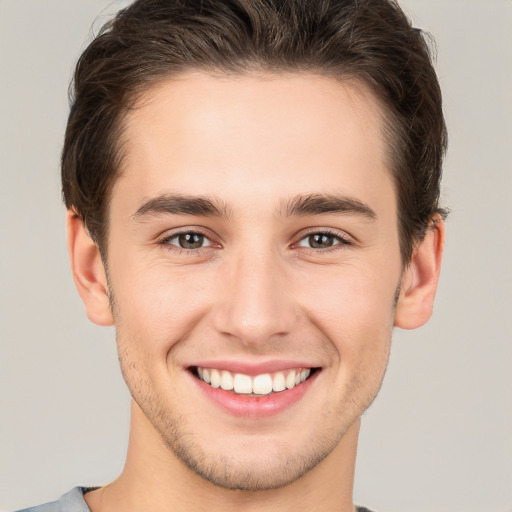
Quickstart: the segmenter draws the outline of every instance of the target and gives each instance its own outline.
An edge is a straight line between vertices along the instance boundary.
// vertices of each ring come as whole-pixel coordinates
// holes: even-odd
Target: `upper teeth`
[[[273,392],[278,392],[287,389],[291,389],[307,379],[311,373],[311,369],[295,369],[277,372],[272,374],[268,373],[257,375],[252,377],[248,375],[237,373],[234,374],[226,370],[222,370],[198,367],[197,372],[200,379],[215,388],[220,388],[227,391],[232,390],[236,393],[245,394],[267,395]]]

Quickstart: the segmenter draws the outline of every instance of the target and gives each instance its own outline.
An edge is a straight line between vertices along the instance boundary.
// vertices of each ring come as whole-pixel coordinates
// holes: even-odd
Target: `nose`
[[[260,346],[270,343],[274,344],[292,331],[297,324],[297,309],[294,303],[292,290],[283,265],[278,256],[259,251],[256,253],[248,251],[244,254],[239,254],[224,265],[223,271],[220,272],[217,291],[219,299],[214,310],[214,324],[218,332],[233,337],[246,346]]]

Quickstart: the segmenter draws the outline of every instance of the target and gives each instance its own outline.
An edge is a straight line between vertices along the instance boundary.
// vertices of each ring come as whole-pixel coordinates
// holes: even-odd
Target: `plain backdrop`
[[[512,0],[403,0],[402,4],[416,25],[431,31],[438,43],[437,67],[443,91],[450,139],[442,201],[451,209],[445,258],[434,318],[424,328],[409,332],[396,331],[388,371],[379,397],[364,417],[356,473],[355,500],[380,512],[512,512],[512,343],[511,326],[512,286],[512,129]],[[67,88],[74,63],[95,29],[123,4],[106,0],[0,0],[0,282],[0,512],[52,500],[76,485],[104,484],[115,478],[123,466],[128,430],[129,397],[118,370],[113,330],[92,325],[85,316],[68,267],[64,227],[65,211],[60,199],[59,158],[68,109]]]

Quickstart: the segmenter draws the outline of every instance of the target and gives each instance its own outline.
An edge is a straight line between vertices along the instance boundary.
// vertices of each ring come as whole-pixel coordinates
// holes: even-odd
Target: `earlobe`
[[[431,318],[434,299],[439,279],[445,236],[445,227],[442,218],[437,214],[433,219],[423,239],[416,244],[410,263],[404,273],[399,297],[395,313],[394,326],[405,329],[413,329],[423,325]]]
[[[97,325],[108,326],[114,323],[109,300],[107,279],[99,249],[90,236],[82,221],[75,212],[69,210],[67,216],[68,249],[73,277],[78,291],[84,303],[88,318]]]

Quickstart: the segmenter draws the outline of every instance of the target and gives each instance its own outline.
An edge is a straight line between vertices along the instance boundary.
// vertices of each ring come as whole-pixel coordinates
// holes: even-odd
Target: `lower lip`
[[[230,391],[226,391],[220,388],[214,388],[196,377],[192,375],[191,376],[202,393],[210,400],[232,415],[242,417],[259,418],[272,416],[278,414],[299,401],[308,390],[321,372],[317,371],[305,381],[291,389],[272,393],[268,395],[260,396],[256,396],[240,395]]]

